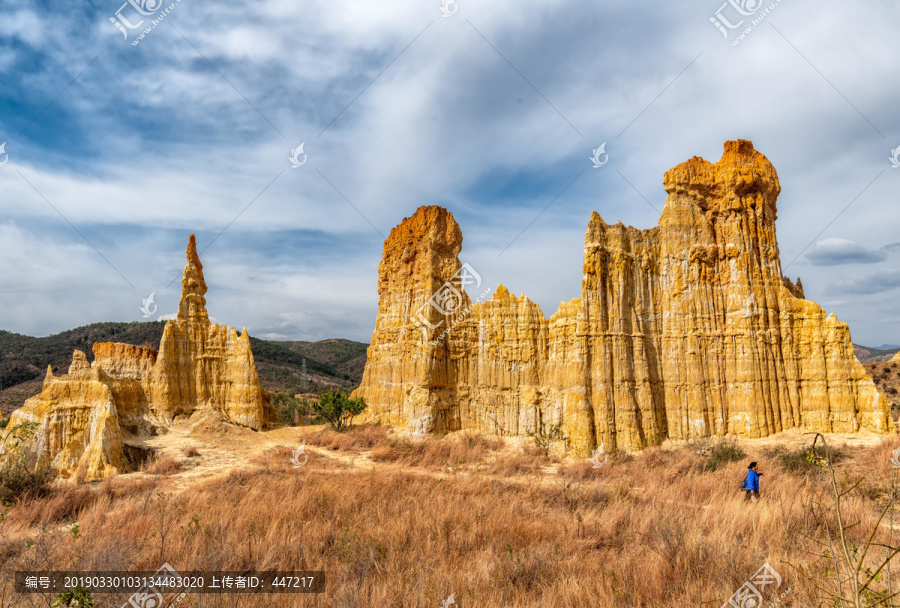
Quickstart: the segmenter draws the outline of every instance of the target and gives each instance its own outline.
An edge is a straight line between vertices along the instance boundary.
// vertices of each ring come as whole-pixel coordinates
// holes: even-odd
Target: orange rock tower
[[[187,251],[187,264],[183,273],[181,297],[177,319],[167,321],[158,351],[117,343],[95,343],[93,347],[94,361],[90,365],[84,353],[76,350],[68,374],[56,378],[49,367],[41,392],[13,413],[8,426],[10,430],[28,421],[39,425],[32,441],[40,461],[51,464],[63,479],[82,471],[88,480],[110,476],[129,468],[122,442],[124,429],[138,429],[148,424],[169,424],[179,414],[189,415],[199,408],[210,408],[230,422],[258,430],[277,418],[268,393],[260,386],[246,327],[239,336],[233,328],[211,323],[206,312],[204,296],[207,290],[196,248],[195,236],[191,235]]]
[[[793,427],[825,432],[895,431],[888,405],[854,355],[847,325],[803,297],[803,287],[782,276],[775,231],[776,201],[781,188],[773,165],[746,140],[727,141],[722,159],[715,164],[695,157],[665,173],[664,184],[669,196],[657,227],[646,230],[607,224],[594,212],[586,230],[582,297],[563,303],[549,320],[527,297],[517,298],[500,285],[490,302],[473,304],[461,288],[459,306],[434,306],[436,295],[459,280],[461,232],[451,213],[439,207],[423,207],[393,230],[386,241],[379,271],[379,308],[362,384],[353,396],[366,398],[369,418],[419,431],[445,432],[468,429],[518,436],[534,431],[537,425],[561,422],[572,449],[583,455],[603,443],[606,449],[636,449],[663,438],[679,439],[726,434],[760,438]]]

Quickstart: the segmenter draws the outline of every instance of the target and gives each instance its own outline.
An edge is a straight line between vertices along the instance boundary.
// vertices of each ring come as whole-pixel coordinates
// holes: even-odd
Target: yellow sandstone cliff
[[[211,408],[228,421],[257,430],[278,419],[269,396],[260,386],[246,328],[239,336],[233,328],[211,323],[206,312],[204,295],[207,290],[196,248],[195,237],[191,235],[187,251],[187,264],[183,273],[181,299],[177,318],[166,323],[159,351],[118,343],[94,343],[93,348],[94,360],[90,365],[84,353],[76,350],[68,374],[56,378],[49,368],[41,392],[12,414],[8,427],[10,431],[29,421],[38,425],[31,445],[40,461],[52,465],[63,479],[82,472],[87,480],[102,478],[127,470],[128,466],[122,439],[151,425],[171,423],[175,416],[191,414],[199,408]]]
[[[594,212],[586,230],[582,297],[563,304],[549,320],[526,296],[517,298],[500,285],[490,301],[473,304],[463,288],[480,285],[481,279],[457,259],[463,236],[451,213],[439,207],[423,207],[396,227],[387,238],[379,271],[379,310],[361,386],[354,394],[369,403],[368,418],[421,432],[447,432],[466,428],[519,436],[534,431],[537,425],[560,422],[572,448],[581,455],[604,443],[606,449],[635,449],[661,439],[730,434],[757,438],[795,427],[824,432],[894,431],[888,405],[855,357],[847,325],[803,297],[803,286],[782,276],[775,231],[776,201],[781,188],[773,165],[746,140],[728,142],[718,164],[695,157],[667,172],[663,181],[669,196],[657,227],[646,230],[607,224]]]

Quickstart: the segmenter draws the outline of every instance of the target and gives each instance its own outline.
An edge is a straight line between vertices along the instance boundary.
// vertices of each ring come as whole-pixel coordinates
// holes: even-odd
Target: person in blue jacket
[[[758,463],[754,461],[749,464],[748,468],[748,472],[743,485],[742,488],[746,490],[745,500],[755,502],[759,497],[759,478],[761,474],[757,472]]]

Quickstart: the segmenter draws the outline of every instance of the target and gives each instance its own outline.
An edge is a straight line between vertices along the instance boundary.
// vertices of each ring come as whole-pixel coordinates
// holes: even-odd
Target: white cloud
[[[841,238],[827,238],[818,242],[806,256],[816,266],[828,266],[848,264],[869,264],[881,262],[887,259],[887,253],[882,250],[870,250],[850,240]]]
[[[824,299],[835,282],[857,291],[886,283],[834,275],[834,260],[867,260],[881,278],[879,245],[895,241],[900,212],[895,172],[886,172],[860,196],[900,141],[895,130],[900,69],[890,58],[900,7],[885,1],[872,2],[865,11],[833,0],[818,4],[782,3],[769,19],[865,115],[865,119],[774,30],[765,25],[733,49],[708,21],[717,4],[695,10],[646,2],[614,6],[503,0],[460,3],[460,14],[444,20],[435,4],[398,0],[375,3],[264,1],[249,4],[182,2],[170,18],[216,70],[170,27],[160,27],[134,49],[107,22],[112,10],[77,2],[40,15],[23,2],[0,11],[0,30],[30,46],[0,60],[0,68],[18,78],[15,89],[28,96],[25,114],[1,119],[2,133],[16,134],[100,51],[101,59],[59,97],[13,147],[10,164],[0,170],[0,260],[16,293],[0,295],[5,329],[42,334],[93,321],[138,319],[140,298],[178,275],[186,233],[204,233],[206,242],[242,214],[203,258],[213,279],[209,306],[221,318],[259,333],[300,338],[352,337],[367,340],[373,326],[380,239],[344,196],[384,234],[421,204],[442,203],[454,211],[466,237],[464,252],[487,277],[537,301],[548,316],[580,290],[582,239],[590,211],[643,228],[654,226],[659,215],[617,174],[619,170],[660,209],[664,171],[696,154],[715,162],[725,139],[749,138],[774,162],[782,182],[778,229],[783,265],[793,276],[801,273],[808,298]],[[286,260],[256,236],[287,231],[315,232],[335,244],[323,265],[311,269],[299,250]],[[835,309],[859,336],[881,344],[885,329],[873,314],[875,298],[871,295],[835,300]],[[499,259],[497,255],[588,163],[590,150],[606,140],[611,164],[584,175]],[[15,172],[17,168],[136,285],[132,288]],[[302,140],[311,159],[303,169],[290,170],[287,155]],[[159,307],[175,308],[178,282],[158,293]],[[852,205],[793,266],[791,262],[854,199]],[[243,211],[283,169],[285,174]],[[323,135],[318,134],[359,95]],[[286,136],[272,130],[253,105]],[[44,68],[29,67],[46,56]],[[702,51],[694,65],[675,78]]]

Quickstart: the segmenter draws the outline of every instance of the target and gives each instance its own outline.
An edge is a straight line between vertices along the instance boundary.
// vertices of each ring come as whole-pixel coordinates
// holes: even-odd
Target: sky
[[[655,226],[664,204],[663,173],[694,155],[717,162],[725,140],[748,139],[775,164],[782,184],[776,231],[785,275],[802,278],[806,296],[847,322],[858,345],[900,344],[900,143],[900,64],[895,60],[900,4],[886,0],[778,0],[692,0],[686,3],[507,0],[279,0],[81,1],[3,0],[0,4],[0,202],[0,329],[40,337],[98,321],[142,321],[169,317],[176,311],[187,238],[195,232],[208,286],[207,307],[212,318],[269,339],[317,340],[337,337],[369,342],[377,310],[377,272],[385,235],[420,205],[439,204],[452,211],[465,236],[460,259],[476,269],[487,286],[527,294],[549,317],[562,302],[580,296],[584,232],[591,213],[643,229]],[[589,157],[605,142],[600,168]]]

